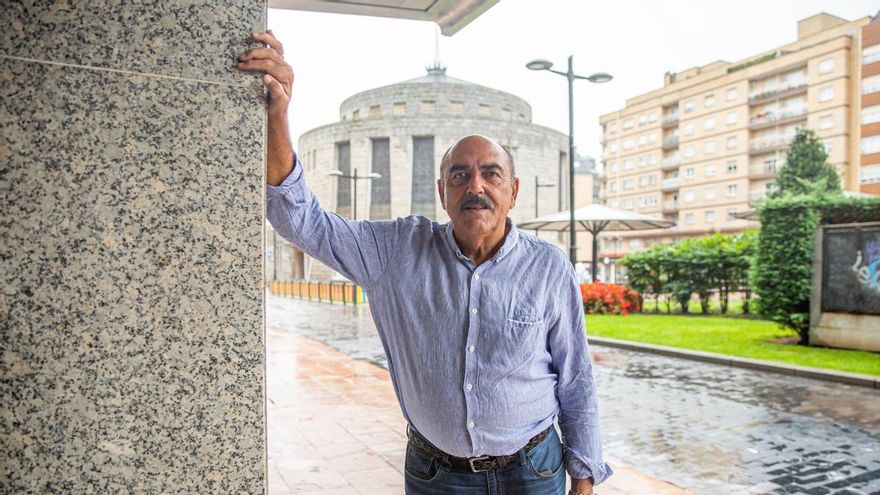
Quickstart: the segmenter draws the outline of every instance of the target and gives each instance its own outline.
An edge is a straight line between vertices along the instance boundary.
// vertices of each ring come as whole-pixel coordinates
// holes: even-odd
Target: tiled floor
[[[267,329],[268,445],[269,495],[295,494],[365,494],[378,495],[403,493],[403,454],[405,447],[405,425],[386,371],[378,366],[354,359],[319,342],[284,331],[270,324]],[[602,495],[682,495],[689,493],[679,488],[641,474],[612,459],[615,475],[601,487]]]

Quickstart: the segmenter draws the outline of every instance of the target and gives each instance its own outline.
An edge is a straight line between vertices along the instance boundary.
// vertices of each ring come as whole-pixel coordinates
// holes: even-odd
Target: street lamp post
[[[381,178],[381,175],[377,173],[370,173],[361,177],[358,174],[357,168],[353,168],[353,175],[347,175],[339,170],[333,170],[328,173],[328,175],[350,179],[353,183],[353,220],[357,220],[357,185],[359,180],[372,180]]]
[[[554,187],[556,184],[550,183],[541,184],[539,176],[536,175],[535,180],[535,218],[539,217],[539,188],[548,187]]]
[[[575,208],[574,191],[574,165],[575,161],[574,132],[573,82],[577,79],[584,79],[594,83],[604,83],[613,79],[610,74],[598,72],[588,76],[581,76],[574,73],[573,68],[573,56],[569,56],[567,73],[551,69],[554,63],[541,59],[537,59],[525,64],[529,70],[546,70],[566,77],[568,82],[569,137],[569,201],[570,213],[569,236],[569,256],[572,264],[576,264],[576,251],[577,253],[574,212]]]

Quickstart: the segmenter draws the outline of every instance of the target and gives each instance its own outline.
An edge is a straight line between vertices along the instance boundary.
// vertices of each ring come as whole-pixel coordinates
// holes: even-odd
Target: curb
[[[691,350],[599,337],[588,336],[589,343],[603,346],[651,353],[668,356],[736,367],[771,372],[786,375],[803,377],[832,382],[865,387],[869,388],[880,389],[880,377],[863,374],[834,371],[817,368],[775,363],[764,361]]]

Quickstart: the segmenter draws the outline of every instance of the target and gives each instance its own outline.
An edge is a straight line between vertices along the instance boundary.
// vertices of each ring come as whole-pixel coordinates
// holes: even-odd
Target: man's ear
[[[515,207],[520,182],[518,177],[515,177],[512,185],[512,189],[511,208]]]
[[[445,192],[443,186],[443,181],[439,178],[437,181],[437,186],[438,192],[443,209],[446,210],[445,197]]]

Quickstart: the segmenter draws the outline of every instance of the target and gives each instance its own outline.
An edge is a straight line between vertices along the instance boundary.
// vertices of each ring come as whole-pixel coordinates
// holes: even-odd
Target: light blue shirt
[[[305,184],[302,165],[297,161],[294,170],[279,187],[267,186],[267,217],[277,232],[304,251],[364,287],[387,358],[391,379],[406,421],[439,449],[458,457],[513,454],[557,419],[562,433],[567,473],[576,478],[592,477],[597,485],[612,473],[602,456],[595,380],[587,342],[581,297],[574,269],[561,250],[542,240],[517,230],[508,219],[509,231],[495,257],[479,266],[462,254],[452,234],[455,226],[413,216],[387,221],[352,221],[322,209],[313,193]]]

